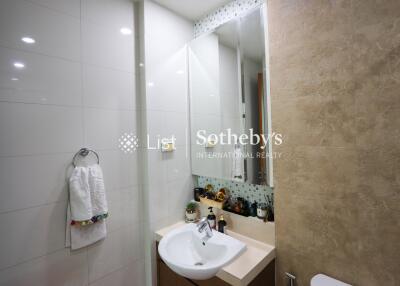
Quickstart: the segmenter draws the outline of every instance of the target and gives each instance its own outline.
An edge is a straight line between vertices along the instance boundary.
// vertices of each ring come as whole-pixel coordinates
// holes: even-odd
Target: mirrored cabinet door
[[[193,174],[256,184],[267,184],[269,163],[268,158],[268,127],[266,75],[265,36],[264,23],[262,9],[257,9],[243,17],[235,19],[219,27],[214,31],[201,36],[192,41],[189,46],[189,76],[191,119],[191,142],[192,170]]]

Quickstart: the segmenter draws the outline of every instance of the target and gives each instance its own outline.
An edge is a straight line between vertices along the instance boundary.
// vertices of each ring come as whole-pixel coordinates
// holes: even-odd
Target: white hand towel
[[[70,203],[68,207],[66,233],[66,247],[71,247],[72,250],[78,249],[89,245],[105,238],[107,233],[105,220],[101,219],[94,223],[82,226],[79,221],[85,221],[90,220],[94,217],[101,215],[106,215],[108,211],[107,203],[105,193],[105,189],[102,170],[99,165],[94,165],[87,167],[76,167],[73,172],[70,178]],[[71,226],[72,220],[78,222]]]
[[[103,174],[100,166],[97,164],[88,167],[90,196],[91,198],[92,212],[92,216],[96,216],[101,215],[108,213],[108,209],[106,197],[105,192],[105,187],[104,183]]]
[[[87,167],[75,167],[71,175],[69,182],[70,199],[71,213],[71,219],[77,221],[81,221],[90,220],[93,216],[92,212],[91,197],[89,186],[89,171]]]
[[[71,250],[76,250],[80,248],[88,246],[92,244],[105,238],[107,234],[106,225],[105,220],[97,221],[99,222],[93,224],[84,226],[76,225],[71,226],[70,209],[68,205],[67,219],[66,234],[66,247],[71,247]]]

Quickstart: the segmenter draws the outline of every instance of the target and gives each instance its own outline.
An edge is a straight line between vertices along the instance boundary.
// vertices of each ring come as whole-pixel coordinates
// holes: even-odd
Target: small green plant
[[[197,204],[193,202],[189,202],[186,207],[186,211],[190,212],[194,212],[196,210],[197,206]]]

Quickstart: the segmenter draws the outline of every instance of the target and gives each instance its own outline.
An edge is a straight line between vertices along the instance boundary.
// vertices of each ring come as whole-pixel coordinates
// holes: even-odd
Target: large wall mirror
[[[194,39],[189,45],[189,75],[191,126],[191,153],[192,171],[194,175],[198,175],[263,185],[267,184],[273,187],[272,172],[271,146],[268,137],[270,126],[268,71],[268,63],[267,50],[265,45],[267,33],[265,9],[261,7],[242,17],[234,19],[211,32]]]

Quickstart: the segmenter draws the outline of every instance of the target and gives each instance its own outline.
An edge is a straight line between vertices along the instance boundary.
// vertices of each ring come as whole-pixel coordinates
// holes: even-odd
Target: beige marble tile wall
[[[268,0],[271,64],[272,123],[274,131],[284,134],[284,143],[273,151],[282,152],[282,158],[274,161],[276,188],[277,285],[284,285],[284,272],[293,272],[297,277],[299,286],[307,285],[314,274],[322,272],[354,285],[373,286],[383,285],[390,286],[400,285],[399,259],[400,255],[400,139],[400,0],[309,1],[305,0],[292,1]]]

